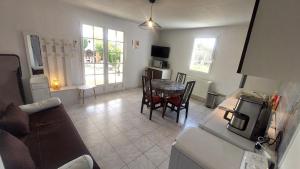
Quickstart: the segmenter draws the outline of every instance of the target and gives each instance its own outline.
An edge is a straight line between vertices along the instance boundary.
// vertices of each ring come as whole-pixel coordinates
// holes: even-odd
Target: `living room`
[[[0,25],[1,80],[1,95],[0,130],[4,141],[0,142],[2,147],[10,147],[0,151],[0,168],[105,168],[109,169],[176,168],[220,168],[224,164],[233,165],[224,168],[238,168],[243,166],[247,154],[255,152],[267,163],[269,168],[292,168],[297,165],[294,155],[299,153],[298,119],[298,96],[299,88],[297,75],[299,71],[297,67],[298,60],[293,52],[297,50],[295,31],[300,25],[291,21],[299,3],[291,0],[285,4],[277,1],[273,4],[257,0],[243,1],[233,0],[226,2],[220,1],[192,0],[187,2],[166,0],[97,1],[67,0],[1,0],[0,5]],[[15,128],[6,125],[11,123],[4,113],[22,111],[25,118],[25,134],[15,133]],[[269,116],[252,121],[252,115],[245,112],[259,105],[259,113]],[[289,29],[268,18],[274,15],[271,9],[289,11],[284,16],[281,11],[275,14]],[[16,156],[9,148],[19,143],[26,155]],[[234,116],[243,121],[243,129],[235,130]],[[242,113],[242,101],[256,103]],[[260,125],[261,130],[249,129],[252,124],[256,127]],[[7,134],[13,144],[6,146]],[[16,76],[5,73],[13,68]],[[16,165],[15,160],[26,160]],[[252,163],[264,168],[263,163]],[[214,163],[218,159],[224,160],[218,164]],[[267,30],[272,25],[278,27]],[[263,108],[271,110],[265,113]],[[286,56],[283,60],[279,54]]]

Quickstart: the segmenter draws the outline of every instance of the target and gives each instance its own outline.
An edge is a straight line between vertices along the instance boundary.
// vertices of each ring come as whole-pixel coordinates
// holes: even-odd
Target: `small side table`
[[[84,105],[85,91],[87,90],[91,90],[92,89],[94,94],[95,100],[96,98],[95,87],[97,86],[91,85],[81,85],[83,86],[78,86],[77,88],[79,91],[79,97],[82,92],[82,99]]]

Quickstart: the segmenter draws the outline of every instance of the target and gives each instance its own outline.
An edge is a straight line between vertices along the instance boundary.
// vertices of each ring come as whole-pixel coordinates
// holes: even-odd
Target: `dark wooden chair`
[[[161,107],[163,107],[163,99],[158,95],[156,95],[156,92],[152,90],[151,79],[146,76],[142,76],[142,80],[143,94],[141,108],[141,113],[143,113],[143,109],[144,105],[147,105],[147,107],[150,107],[150,113],[149,120],[153,119],[152,118],[152,111]]]
[[[184,73],[178,72],[176,78],[176,82],[178,82],[184,84],[186,79],[186,74]]]
[[[178,96],[171,96],[171,97],[166,99],[164,106],[164,108],[162,116],[164,119],[164,117],[167,107],[172,108],[170,109],[177,112],[177,116],[176,123],[178,123],[179,119],[179,114],[182,109],[184,109],[186,110],[186,114],[185,119],[186,119],[188,115],[189,103],[190,98],[195,84],[195,81],[191,81],[187,82],[187,83],[183,94]],[[170,107],[169,105],[170,103]]]

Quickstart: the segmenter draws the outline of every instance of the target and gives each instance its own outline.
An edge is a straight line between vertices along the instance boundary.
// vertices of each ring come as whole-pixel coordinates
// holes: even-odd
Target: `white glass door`
[[[82,25],[82,43],[83,57],[84,73],[85,85],[94,85],[103,87],[104,91],[108,91],[119,90],[123,88],[124,49],[124,32],[119,31],[110,29],[103,29],[103,28],[90,25]]]

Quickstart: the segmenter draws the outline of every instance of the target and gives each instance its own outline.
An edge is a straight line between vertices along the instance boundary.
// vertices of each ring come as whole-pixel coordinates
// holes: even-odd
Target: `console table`
[[[164,69],[153,67],[148,67],[147,70],[149,74],[152,78],[153,79],[171,79],[171,75],[172,71],[171,69]]]

